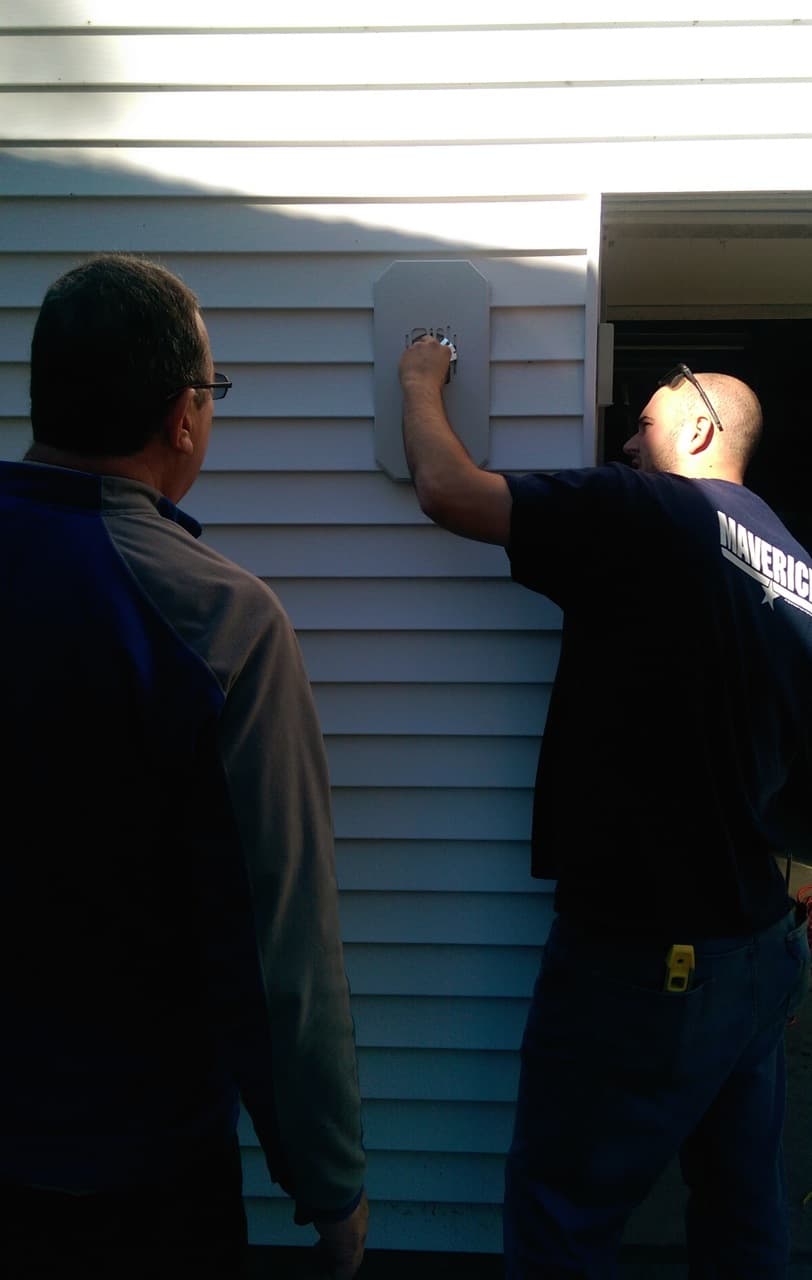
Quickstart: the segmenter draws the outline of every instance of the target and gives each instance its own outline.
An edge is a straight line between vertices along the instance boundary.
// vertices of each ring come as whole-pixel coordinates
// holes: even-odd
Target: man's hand
[[[409,384],[428,384],[439,389],[443,387],[448,375],[450,360],[450,347],[439,342],[436,338],[426,335],[416,341],[404,350],[399,363],[399,374],[401,383],[404,388]]]
[[[320,1238],[319,1251],[329,1269],[328,1274],[336,1280],[352,1280],[362,1262],[368,1229],[369,1207],[367,1196],[365,1191],[358,1205],[350,1216],[339,1222],[320,1222],[316,1220],[314,1224]]]

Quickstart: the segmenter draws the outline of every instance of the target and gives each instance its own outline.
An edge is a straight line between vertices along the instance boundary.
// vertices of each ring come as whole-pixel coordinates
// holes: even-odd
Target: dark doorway
[[[812,549],[812,504],[806,489],[812,477],[812,413],[807,385],[812,364],[812,319],[782,320],[624,321],[615,323],[614,403],[604,411],[604,460],[622,460],[622,444],[634,431],[638,415],[657,385],[658,377],[682,360],[696,372],[709,371],[730,373],[745,380],[758,394],[764,411],[765,429],[762,444],[748,474],[747,484],[771,505],[805,548]]]

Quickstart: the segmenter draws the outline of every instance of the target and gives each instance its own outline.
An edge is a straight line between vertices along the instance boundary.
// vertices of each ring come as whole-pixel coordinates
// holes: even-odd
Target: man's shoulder
[[[672,481],[680,482],[684,478],[668,473],[644,473],[623,462],[610,462],[599,465],[544,472],[514,474],[505,476],[512,493],[543,497],[548,492],[560,489],[591,495],[607,495],[642,496],[661,487],[670,487]]]
[[[601,522],[605,517],[622,523],[653,520],[675,513],[683,506],[692,502],[690,482],[683,477],[668,473],[642,473],[623,463],[612,462],[599,466],[510,476],[508,480],[515,509],[523,510],[530,519],[570,520],[582,527]]]
[[[223,683],[229,684],[231,673],[240,666],[257,643],[275,633],[291,631],[290,621],[276,594],[256,575],[192,535],[179,523],[155,513],[154,517],[135,519],[118,518],[110,522],[110,537],[144,596],[178,636],[214,669]]]
[[[204,530],[191,518],[173,508],[173,516],[168,516],[158,507],[106,512],[108,531],[113,543],[127,561],[138,563],[145,576],[170,580],[178,594],[191,594],[207,590],[224,592],[238,599],[245,599],[249,604],[276,599],[260,578],[196,536]]]
[[[185,587],[189,592],[210,591],[224,594],[231,598],[235,606],[240,603],[250,610],[259,606],[276,608],[282,612],[282,607],[275,593],[257,574],[239,564],[203,540],[199,540],[184,534],[183,530],[173,529],[170,535],[176,545],[173,550],[173,557],[182,558],[188,578]]]

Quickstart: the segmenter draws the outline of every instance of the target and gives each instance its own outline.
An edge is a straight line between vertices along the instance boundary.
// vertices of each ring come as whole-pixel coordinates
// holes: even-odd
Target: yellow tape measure
[[[687,944],[673,944],[669,950],[666,959],[666,978],[664,986],[665,991],[679,993],[685,992],[688,988],[691,976],[695,966],[695,957],[694,946]]]

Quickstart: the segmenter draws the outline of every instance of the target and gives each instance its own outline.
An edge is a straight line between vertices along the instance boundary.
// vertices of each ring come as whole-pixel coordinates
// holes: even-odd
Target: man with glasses
[[[192,484],[205,456],[215,402],[232,384],[215,370],[195,295],[169,271],[144,260],[110,254],[78,266],[49,288],[35,325],[31,359],[32,445],[23,463],[0,464],[3,729],[7,748],[0,783],[6,827],[0,916],[2,1053],[0,1057],[0,1270],[4,1276],[237,1277],[246,1259],[246,1229],[236,1128],[241,1097],[274,1180],[296,1199],[296,1222],[315,1223],[325,1264],[347,1280],[361,1263],[367,1218],[355,1049],[339,933],[328,781],[322,739],[296,640],[280,604],[265,584],[199,542],[200,526],[176,506]]]
[[[677,367],[661,381],[625,448],[633,464],[507,478],[476,468],[450,427],[441,401],[449,353],[426,337],[401,356],[405,447],[421,505],[430,518],[461,535],[506,546],[514,579],[556,601],[564,610],[562,649],[539,759],[533,822],[533,874],[557,880],[555,913],[524,1036],[517,1114],[506,1176],[505,1241],[508,1280],[612,1277],[624,1223],[677,1152],[690,1193],[687,1222],[692,1277],[776,1280],[787,1275],[788,1237],[781,1144],[784,1103],[783,1030],[809,982],[806,922],[797,920],[773,854],[812,837],[808,796],[812,751],[812,567],[809,554],[742,480],[761,431],[761,410],[752,390],[736,378]]]

